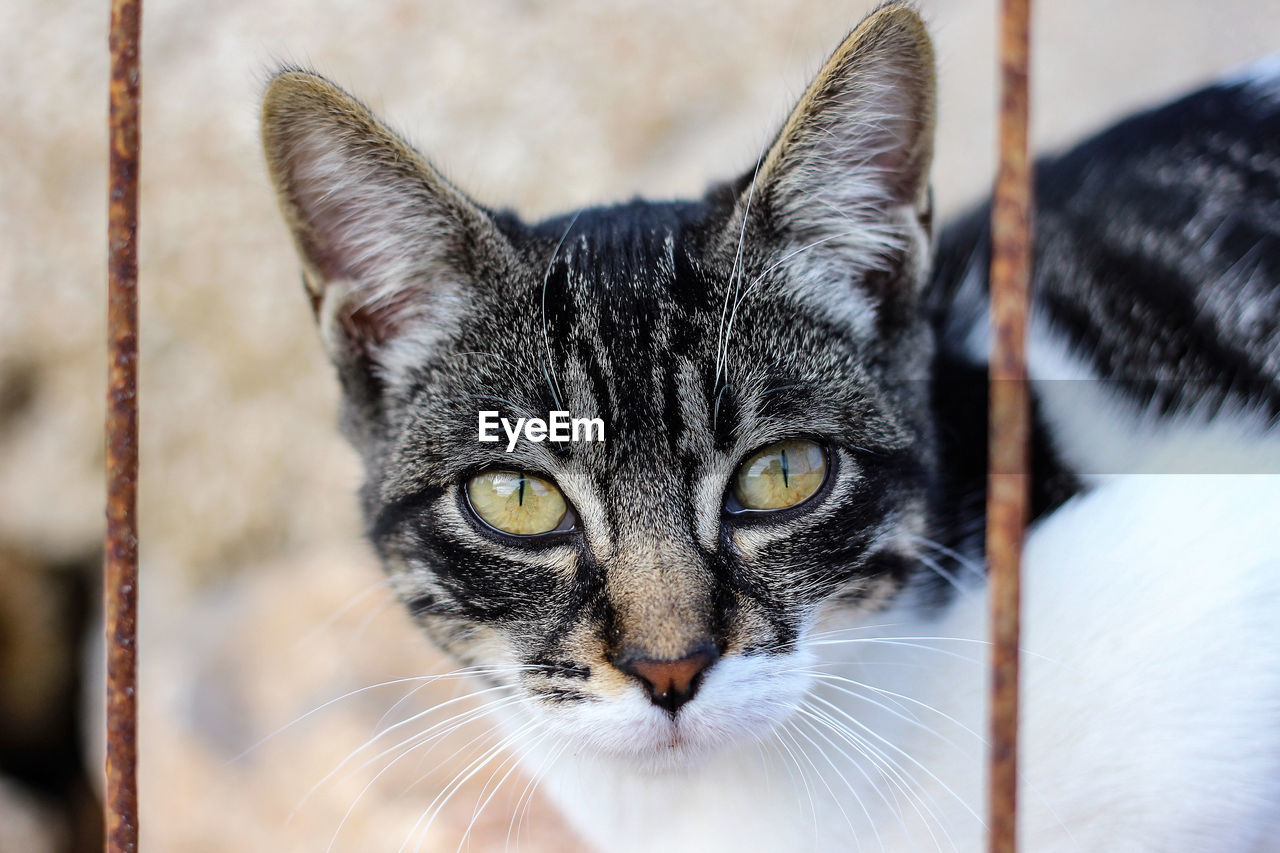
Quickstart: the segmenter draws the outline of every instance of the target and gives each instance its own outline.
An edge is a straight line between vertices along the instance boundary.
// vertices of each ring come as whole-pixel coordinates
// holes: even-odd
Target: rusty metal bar
[[[112,0],[110,15],[108,261],[108,383],[106,422],[106,467],[107,489],[104,583],[107,654],[107,734],[105,820],[107,853],[134,853],[138,848],[137,754],[137,548],[138,405],[137,394],[138,330],[137,301],[137,227],[139,158],[140,44],[141,0]]]
[[[1030,294],[1032,245],[1031,224],[1033,197],[1028,142],[1030,0],[1001,0],[1000,29],[1001,97],[999,123],[999,164],[992,206],[991,317],[992,341],[990,359],[989,462],[986,543],[990,590],[992,661],[989,788],[989,850],[993,853],[1014,853],[1016,847],[1018,702],[1021,578],[1020,561],[1029,501],[1029,453],[1030,411],[1025,354],[1025,342]]]

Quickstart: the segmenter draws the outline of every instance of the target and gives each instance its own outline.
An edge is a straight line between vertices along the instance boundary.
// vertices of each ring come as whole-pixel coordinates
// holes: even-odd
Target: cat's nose
[[[633,652],[621,656],[614,662],[618,668],[641,682],[653,703],[673,714],[694,696],[706,670],[718,660],[719,654],[714,645],[707,643],[696,648],[692,653],[675,660],[662,660],[644,656]]]

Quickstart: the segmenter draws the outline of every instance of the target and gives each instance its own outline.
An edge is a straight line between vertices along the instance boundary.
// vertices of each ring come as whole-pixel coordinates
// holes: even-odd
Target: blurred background
[[[518,834],[523,850],[572,849],[570,835],[517,772],[478,815],[477,808],[511,765],[492,763],[466,781],[425,829],[422,814],[494,742],[484,725],[462,725],[426,750],[379,753],[415,729],[403,728],[362,750],[375,731],[424,709],[434,724],[465,708],[476,683],[397,681],[450,669],[409,626],[359,535],[356,459],[335,431],[337,387],[319,348],[293,255],[260,161],[256,129],[258,95],[278,62],[309,64],[363,98],[476,198],[536,217],[590,202],[690,194],[748,168],[822,60],[873,3],[801,0],[471,0],[465,2],[173,0],[145,5],[141,258],[142,404],[141,780],[143,843],[147,851],[389,851],[410,837],[425,850],[455,850],[469,829],[470,849],[496,849]],[[0,496],[0,850],[56,853],[100,850],[96,795],[101,758],[98,593],[103,490],[106,3],[6,0],[0,8]],[[1271,0],[1045,0],[1036,4],[1033,115],[1037,150],[1050,151],[1117,117],[1280,49],[1280,5]],[[994,161],[995,0],[923,0],[938,43],[941,107],[934,185],[943,220],[986,192]]]

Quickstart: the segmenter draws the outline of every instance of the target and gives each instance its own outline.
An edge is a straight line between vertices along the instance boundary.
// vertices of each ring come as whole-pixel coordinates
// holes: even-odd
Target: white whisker
[[[543,278],[541,290],[541,322],[544,340],[545,352],[545,357],[543,361],[543,372],[554,401],[558,409],[562,409],[563,405],[560,398],[558,382],[555,375],[555,365],[550,343],[547,319],[547,291],[550,274],[560,250],[579,218],[581,211],[576,211],[549,257]]]
[[[498,756],[504,753],[512,744],[516,743],[530,731],[546,724],[539,720],[534,719],[524,724],[510,734],[506,736],[460,772],[432,801],[423,814],[410,830],[410,836],[418,835],[418,841],[414,848],[415,853],[419,851],[433,823],[443,809],[457,791]],[[426,821],[418,831],[418,826],[425,817]],[[398,853],[403,853],[405,848],[403,843]]]
[[[478,707],[466,709],[432,725],[381,751],[353,769],[353,773],[358,772],[384,757],[410,744],[412,749],[450,734],[462,725],[516,701],[518,697],[507,696],[488,701]],[[505,689],[505,685],[499,685],[451,699],[416,714],[378,732],[363,744],[350,752],[346,757],[310,788],[290,813],[288,820],[292,820],[297,813],[322,786],[332,779],[360,754],[391,732],[452,704],[472,700],[481,695]]]
[[[937,848],[941,850],[941,845],[933,831],[930,821],[938,823],[954,850],[956,845],[942,820],[929,804],[938,805],[931,795],[925,793],[919,784],[904,767],[881,749],[850,729],[828,713],[810,705],[808,709],[815,718],[871,762],[890,786],[897,802],[897,792],[901,792],[922,823]],[[901,805],[897,804],[896,811],[900,824],[909,837],[911,833],[901,810]],[[926,795],[930,802],[925,802]]]
[[[480,791],[478,799],[483,798],[473,810],[472,816],[465,829],[457,847],[458,853],[462,852],[468,841],[472,830],[487,806],[510,777],[520,767],[520,758],[519,753],[513,750],[512,754],[499,763]],[[549,736],[549,732],[545,732],[532,743],[528,745],[527,749],[537,749],[545,739]],[[490,792],[486,794],[495,777],[510,762],[510,766]]]
[[[870,728],[843,709],[818,696],[810,697],[826,705],[850,723],[898,754],[922,771],[949,794],[971,815],[980,822],[985,830],[986,824],[982,817],[958,794],[929,768],[899,746]]]
[[[838,768],[831,757],[811,737],[797,728],[793,731],[804,738],[828,764],[849,790],[855,801],[865,813],[870,825],[876,833],[882,853],[884,849],[883,843],[880,839],[873,820],[855,789],[844,775]],[[859,851],[862,850],[861,839],[853,824],[838,797],[827,782],[824,776],[815,766],[814,769],[843,818],[846,825]]]
[[[268,734],[225,763],[229,765],[235,763],[289,729],[331,706],[359,694],[382,687],[413,682],[431,682],[447,678],[460,677],[491,671],[497,672],[505,671],[505,667],[466,667],[446,673],[427,676],[416,676],[393,679],[356,689],[321,704]]]

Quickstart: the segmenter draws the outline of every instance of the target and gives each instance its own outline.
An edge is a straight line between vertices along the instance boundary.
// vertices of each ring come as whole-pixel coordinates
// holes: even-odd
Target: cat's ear
[[[928,174],[932,156],[935,115],[935,73],[932,46],[923,21],[909,4],[889,3],[871,14],[843,41],[811,83],[753,174],[744,177],[737,207],[741,215],[760,217],[768,231],[784,238],[782,251],[804,251],[809,257],[797,259],[825,266],[833,260],[852,274],[865,273],[892,264],[929,237],[930,205]]]
[[[372,370],[387,380],[425,357],[441,336],[456,326],[473,273],[472,265],[479,248],[502,240],[487,213],[450,185],[435,169],[353,97],[314,73],[290,70],[277,75],[266,90],[262,110],[262,138],[269,171],[302,261],[304,278],[326,348],[340,368]]]

